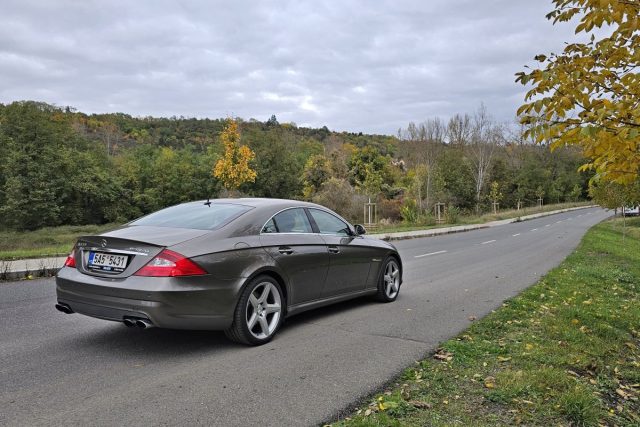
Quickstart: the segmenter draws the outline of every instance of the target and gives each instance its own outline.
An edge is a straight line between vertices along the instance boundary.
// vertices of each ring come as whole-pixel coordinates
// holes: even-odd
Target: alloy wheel
[[[398,293],[400,284],[400,270],[398,264],[394,260],[390,260],[387,264],[385,270],[383,279],[384,281],[384,288],[387,298],[392,299],[396,297]]]
[[[272,283],[265,281],[256,285],[251,293],[247,302],[246,311],[246,324],[249,331],[255,338],[262,340],[271,336],[276,329],[279,323],[282,309],[280,292]]]

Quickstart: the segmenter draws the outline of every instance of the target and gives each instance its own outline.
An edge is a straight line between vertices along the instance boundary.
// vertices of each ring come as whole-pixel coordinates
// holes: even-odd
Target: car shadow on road
[[[140,357],[158,359],[169,358],[178,356],[211,354],[252,348],[232,342],[220,331],[208,331],[176,330],[156,328],[146,329],[128,328],[119,323],[92,320],[90,326],[79,328],[67,337],[64,343],[58,340],[58,344],[77,349],[88,355],[112,354],[116,353],[124,357]],[[325,321],[333,317],[379,304],[370,298],[362,297],[313,310],[288,318],[283,326],[291,332],[303,328],[305,323],[315,323]]]
[[[103,326],[77,333],[68,339],[67,346],[72,346],[84,352],[92,354],[117,353],[123,356],[139,357],[168,358],[188,354],[195,355],[223,351],[240,346],[229,341],[221,331],[199,331],[162,329],[158,328],[146,329],[128,328],[121,324],[109,322]]]
[[[366,297],[366,296],[342,302],[312,310],[287,318],[284,327],[291,328],[296,328],[305,323],[317,323],[335,316],[347,313],[348,312],[364,309],[381,304],[370,297]]]

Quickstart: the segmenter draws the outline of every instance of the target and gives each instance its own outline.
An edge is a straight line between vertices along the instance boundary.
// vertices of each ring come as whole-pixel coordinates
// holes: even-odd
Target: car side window
[[[294,208],[283,211],[273,217],[272,221],[274,222],[275,227],[279,233],[312,233],[312,227],[303,209],[299,208]]]
[[[350,228],[346,223],[335,216],[324,211],[316,209],[308,209],[311,215],[316,223],[321,234],[328,234],[346,236],[350,236]]]
[[[262,233],[277,233],[278,231],[277,226],[276,228],[274,220],[272,217],[264,226],[262,230]]]

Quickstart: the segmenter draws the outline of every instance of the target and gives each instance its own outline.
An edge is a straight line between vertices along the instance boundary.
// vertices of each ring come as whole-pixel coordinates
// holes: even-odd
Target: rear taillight
[[[208,273],[194,262],[178,253],[165,249],[156,256],[147,264],[135,273],[136,276],[159,277],[169,277],[190,276],[203,275]]]
[[[74,247],[71,252],[66,259],[64,265],[66,267],[76,268],[75,253],[76,250],[75,247]]]

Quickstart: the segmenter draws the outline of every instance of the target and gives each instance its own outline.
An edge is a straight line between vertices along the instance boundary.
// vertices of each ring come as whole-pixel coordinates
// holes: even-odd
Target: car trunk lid
[[[78,239],[76,246],[76,265],[79,271],[85,274],[101,277],[117,278],[117,279],[129,277],[145,265],[165,248],[206,234],[209,230],[201,230],[163,227],[139,226],[129,226],[100,235],[92,236],[83,236]]]

